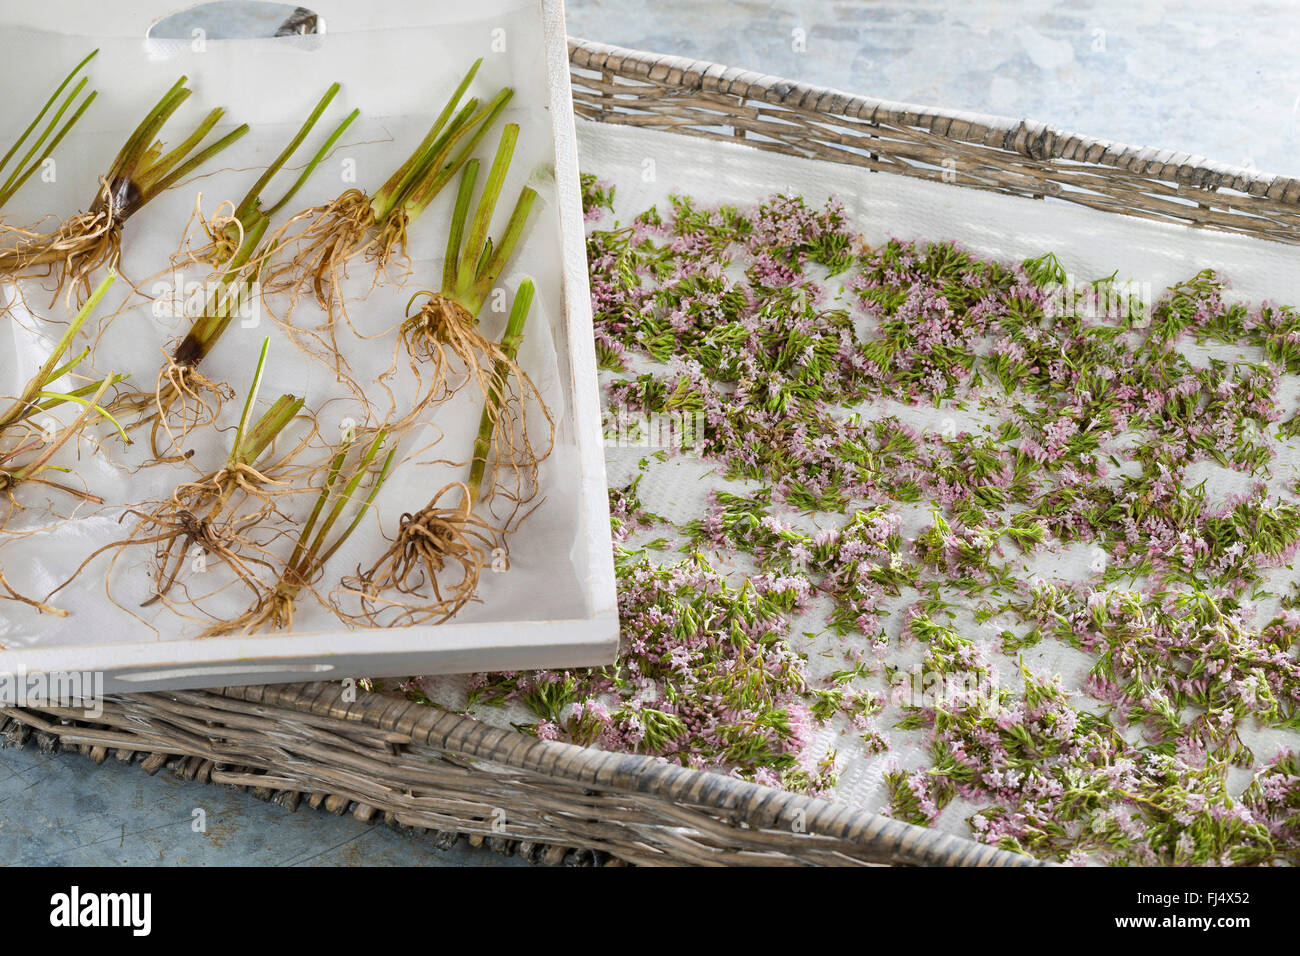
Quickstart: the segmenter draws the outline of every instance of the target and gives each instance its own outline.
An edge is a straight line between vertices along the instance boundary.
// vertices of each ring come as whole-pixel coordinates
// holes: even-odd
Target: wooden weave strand
[[[19,745],[33,738],[42,749],[78,748],[100,763],[111,754],[154,772],[168,764],[184,778],[236,786],[295,810],[304,798],[308,805],[417,832],[431,830],[443,840],[461,833],[504,852],[520,852],[552,862],[715,865],[1025,865],[1029,858],[833,803],[672,765],[653,758],[598,751],[541,740],[417,704],[366,693],[349,703],[340,684],[315,683],[109,697],[100,716],[90,722],[81,711],[46,706],[11,710],[0,729],[0,741]]]
[[[1037,199],[1048,197],[1110,212],[1254,236],[1292,244],[1300,243],[1300,180],[1258,172],[1167,149],[1131,146],[1060,131],[1041,123],[871,99],[706,62],[627,50],[580,40],[570,40],[575,112],[581,118],[727,141],[740,138],[755,148]]]

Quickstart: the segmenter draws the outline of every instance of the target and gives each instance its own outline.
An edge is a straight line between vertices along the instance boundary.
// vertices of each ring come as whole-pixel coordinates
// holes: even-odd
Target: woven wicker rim
[[[920,127],[949,140],[1014,151],[1036,160],[1067,160],[1113,167],[1213,191],[1222,188],[1300,206],[1300,179],[1267,173],[1171,149],[1135,146],[1064,131],[1043,122],[872,98],[701,60],[657,54],[571,38],[570,51],[572,65],[593,70],[607,70],[668,86],[730,95],[828,115],[894,125]]]
[[[225,688],[221,695],[252,704],[267,704],[340,720],[362,722],[435,749],[612,792],[649,794],[681,804],[710,807],[749,827],[789,834],[807,834],[875,848],[898,861],[927,865],[978,866],[1021,866],[1039,863],[1031,858],[821,799],[795,794],[716,773],[685,768],[651,757],[602,751],[537,738],[417,704],[369,693],[348,704],[338,684],[312,684]]]

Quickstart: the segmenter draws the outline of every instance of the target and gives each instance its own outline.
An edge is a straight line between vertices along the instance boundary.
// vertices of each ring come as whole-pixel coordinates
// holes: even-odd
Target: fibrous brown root
[[[477,383],[482,394],[487,395],[493,360],[500,350],[479,331],[475,318],[457,302],[438,293],[424,293],[428,296],[418,312],[409,316],[402,326],[399,349],[405,346],[411,369],[420,383],[415,415],[428,403],[447,400],[472,379]],[[426,373],[429,377],[429,386],[423,385]],[[396,354],[392,368],[397,366]]]
[[[2,569],[0,569],[0,599],[9,599],[32,607],[41,613],[47,613],[66,618],[68,612],[40,601],[28,598],[16,591],[7,580]]]
[[[539,464],[549,456],[554,444],[555,423],[536,384],[511,356],[481,333],[476,319],[460,304],[439,293],[424,293],[427,297],[421,308],[402,325],[400,349],[405,346],[413,373],[417,378],[419,395],[414,410],[394,428],[408,427],[421,419],[433,407],[449,399],[472,380],[485,401],[492,395],[496,400],[496,417],[492,437],[493,481],[485,497],[491,497],[497,489],[499,472],[511,472],[515,477],[514,489],[507,494],[519,504],[528,501],[536,492],[536,475]],[[528,427],[537,412],[545,419],[547,433],[543,446],[536,446]],[[397,364],[396,354],[389,373]]]
[[[216,511],[201,516],[172,498],[155,506],[149,511],[126,509],[120,518],[134,517],[138,521],[127,538],[104,545],[87,557],[69,579],[48,595],[47,599],[73,582],[91,562],[102,554],[115,550],[105,574],[105,589],[111,599],[108,586],[117,563],[127,548],[134,546],[155,545],[153,580],[153,595],[140,606],[146,607],[165,600],[179,579],[188,559],[197,559],[196,549],[205,559],[212,558],[228,568],[235,578],[257,595],[261,588],[256,571],[258,567],[269,567],[269,563],[255,553],[262,549],[246,536],[253,521]]]
[[[278,508],[278,498],[302,492],[292,484],[288,468],[316,435],[315,427],[293,448],[258,469],[240,462],[231,463],[207,477],[178,485],[170,498],[145,511],[130,508],[121,517],[135,516],[138,523],[127,538],[98,548],[56,592],[71,583],[97,556],[113,549],[117,552],[107,568],[106,584],[125,548],[135,545],[156,544],[153,573],[154,594],[142,607],[166,600],[189,559],[196,557],[195,550],[225,566],[254,596],[260,597],[267,588],[262,579],[275,570],[267,545],[283,532],[265,527],[268,521],[288,521]]]
[[[186,556],[197,546],[204,555],[217,558],[231,570],[239,580],[256,595],[262,589],[253,572],[272,568],[271,562],[257,555],[265,552],[265,546],[252,536],[267,520],[282,516],[276,506],[275,495],[287,493],[288,482],[274,480],[246,464],[231,465],[202,480],[177,486],[170,504],[174,525],[181,533],[157,551],[156,593],[149,603],[165,597],[175,582]]]
[[[291,314],[303,293],[309,290],[327,317],[320,333],[298,328],[286,320],[296,341],[305,333],[318,341],[322,355],[345,384],[354,384],[348,375],[349,367],[338,344],[338,327],[342,322],[360,340],[372,339],[352,324],[342,287],[350,263],[359,257],[377,265],[371,288],[386,274],[390,264],[406,257],[406,217],[397,211],[380,226],[375,220],[370,197],[357,189],[348,190],[328,204],[305,211],[278,229],[267,242],[282,252],[266,267],[263,291],[288,296]]]
[[[261,587],[256,570],[271,568],[270,562],[256,554],[262,548],[247,535],[257,523],[245,517],[219,514],[214,517],[200,516],[188,510],[177,510],[171,514],[173,533],[161,543],[155,554],[154,593],[141,607],[146,607],[160,601],[166,601],[188,559],[192,561],[199,557],[215,559],[227,568],[237,580],[256,595]]]
[[[17,248],[45,238],[46,234],[35,227],[20,226],[10,222],[0,219],[0,255],[6,255],[12,253]]]
[[[133,428],[151,422],[150,439],[152,452],[158,460],[174,460],[181,446],[192,431],[218,420],[224,401],[233,397],[234,392],[227,384],[216,382],[202,375],[194,366],[176,363],[169,352],[164,350],[165,362],[158,375],[154,392],[127,395],[109,408],[112,413],[138,413],[141,417],[128,428]]]
[[[192,264],[215,270],[220,274],[225,267],[229,267],[243,248],[248,237],[243,224],[234,214],[236,207],[232,201],[223,201],[210,218],[203,216],[202,207],[203,196],[199,192],[189,220],[183,230],[179,247],[171,257],[171,269],[176,270]],[[310,210],[287,221],[269,241],[259,241],[256,248],[247,250],[238,268],[238,277],[226,280],[226,284],[237,287],[242,284],[250,285],[255,281],[260,283],[264,274],[269,274],[279,253],[278,237],[302,219],[311,215]],[[204,239],[196,249],[190,238],[196,231],[193,225],[197,222]]]
[[[406,259],[409,218],[403,210],[396,210],[378,230],[372,242],[368,244],[366,252],[368,260],[376,264],[378,272],[386,272],[391,262],[399,258]]]
[[[398,533],[389,550],[368,570],[357,569],[356,576],[345,578],[332,597],[335,612],[349,622],[371,626],[402,626],[445,623],[475,598],[482,571],[504,553],[504,535],[468,509],[469,489],[458,481],[443,487],[421,511],[401,515]],[[361,612],[352,614],[340,608],[340,600],[347,597],[360,600]],[[445,496],[460,493],[460,503],[452,507],[439,504]]]
[[[104,498],[64,483],[37,477],[30,477],[20,481],[13,475],[7,472],[0,472],[0,493],[4,494],[8,502],[9,510],[0,520],[0,532],[3,530],[9,518],[15,510],[21,511],[26,509],[18,501],[14,491],[21,485],[32,485],[49,487],[65,493],[83,502],[98,505],[104,504]]]
[[[226,507],[237,490],[247,498],[263,499],[267,510],[272,510],[270,487],[286,487],[290,482],[274,479],[246,463],[238,462],[226,466],[222,470],[199,482],[188,483],[179,487],[176,494],[178,498],[193,497],[211,502],[213,509]]]
[[[65,290],[71,309],[74,297],[84,302],[92,291],[91,277],[103,266],[115,268],[120,258],[121,242],[121,220],[107,184],[103,182],[99,198],[90,211],[67,219],[53,233],[24,237],[17,245],[0,251],[0,276],[26,280],[56,279],[54,300]]]
[[[369,198],[359,190],[353,189],[345,192],[329,203],[312,209],[296,218],[306,222],[306,226],[295,233],[290,232],[291,223],[279,228],[273,236],[280,249],[295,251],[287,261],[273,263],[268,270],[267,286],[274,291],[297,295],[310,285],[319,304],[326,308],[337,293],[338,282],[345,274],[346,264],[365,247],[375,224]]]
[[[217,623],[198,636],[202,638],[217,637],[235,634],[251,634],[267,631],[288,630],[292,628],[297,599],[304,585],[281,581],[259,597],[244,614],[234,620]]]
[[[190,262],[195,262],[209,266],[220,266],[230,261],[242,246],[244,237],[242,224],[234,214],[236,207],[233,201],[223,201],[210,219],[204,216],[201,209],[202,197],[200,192],[196,197],[195,207],[191,214],[191,219],[184,232],[187,238],[183,240],[182,247],[173,258],[173,267]],[[188,236],[194,221],[199,223],[208,241],[196,251],[188,247]],[[236,233],[233,239],[230,234],[232,230]]]

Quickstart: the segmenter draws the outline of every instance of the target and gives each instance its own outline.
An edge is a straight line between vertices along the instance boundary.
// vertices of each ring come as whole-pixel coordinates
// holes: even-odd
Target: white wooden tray
[[[253,169],[274,154],[330,81],[344,83],[343,108],[360,107],[364,118],[354,137],[363,186],[373,189],[388,175],[366,165],[372,155],[393,169],[432,118],[469,62],[484,55],[475,93],[510,84],[517,92],[505,120],[522,123],[532,151],[515,163],[542,194],[524,251],[502,283],[511,290],[525,273],[537,282],[538,298],[529,327],[549,333],[549,380],[557,414],[556,448],[542,475],[544,501],[511,546],[511,569],[502,575],[484,574],[484,601],[445,626],[347,630],[319,615],[282,634],[197,639],[180,628],[151,631],[115,622],[99,574],[65,603],[72,615],[60,621],[14,603],[0,601],[0,675],[61,671],[102,673],[105,692],[329,679],[593,665],[611,662],[617,653],[618,627],[596,374],[563,8],[560,0],[486,0],[469,8],[452,0],[388,0],[365,4],[326,0],[311,4],[327,28],[307,46],[292,40],[206,40],[203,52],[145,39],[149,26],[183,6],[174,0],[126,0],[109,5],[49,0],[0,13],[0,85],[24,105],[0,110],[0,140],[12,140],[29,119],[29,109],[68,67],[48,60],[57,53],[102,48],[90,75],[101,96],[60,155],[58,199],[39,189],[25,189],[5,213],[30,220],[54,211],[63,217],[85,208],[114,148],[162,90],[184,72],[195,92],[177,128],[216,105],[254,130],[215,164],[224,169],[162,197],[125,228],[124,273],[154,274],[158,248],[172,247],[197,192],[223,197],[243,195]],[[418,225],[411,252],[418,272],[405,292],[390,289],[384,307],[436,282],[450,196],[445,194]],[[21,591],[37,596],[68,567],[42,567],[39,541],[23,545],[18,565],[8,547],[5,572]],[[262,396],[300,390],[300,376],[283,349],[274,349]],[[439,485],[429,480],[376,507],[390,532],[397,513],[421,507]],[[226,360],[213,353],[211,377],[240,386],[247,376],[246,350],[234,350]],[[159,357],[156,345],[139,346],[138,385],[150,387]],[[338,179],[326,178],[294,202],[301,207],[339,193]],[[9,330],[0,326],[0,372],[13,372],[19,349],[8,347]],[[477,153],[489,159],[498,134],[492,131]],[[38,315],[49,297],[29,296]],[[161,329],[159,342],[175,337],[174,329]]]

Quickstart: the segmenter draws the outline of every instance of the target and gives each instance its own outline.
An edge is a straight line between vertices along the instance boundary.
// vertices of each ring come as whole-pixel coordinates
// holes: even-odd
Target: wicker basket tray
[[[166,766],[188,779],[230,784],[294,810],[300,802],[452,841],[465,834],[471,842],[545,861],[584,864],[839,864],[1020,865],[1035,863],[1026,857],[824,801],[640,757],[547,742],[412,703],[364,693],[349,703],[340,685],[320,683],[112,697],[94,723],[79,712],[52,708],[5,711],[0,717],[0,742],[79,749],[98,762],[114,755],[153,773]],[[1050,197],[1113,212],[1300,243],[1300,181],[1218,164],[1168,150],[1129,147],[1061,132],[1039,124],[876,101],[722,66],[572,40],[570,48],[575,110],[582,118],[731,141],[740,138],[760,149],[1034,198]]]

